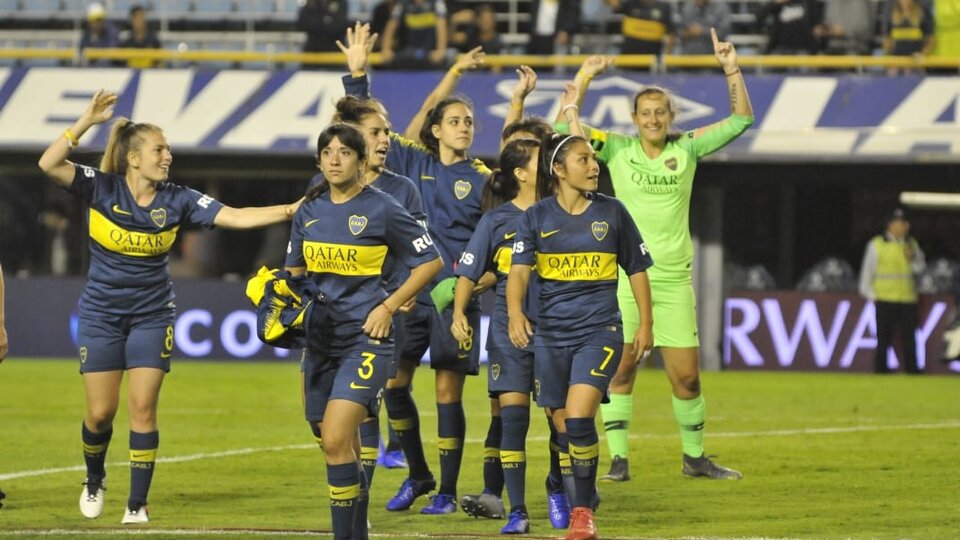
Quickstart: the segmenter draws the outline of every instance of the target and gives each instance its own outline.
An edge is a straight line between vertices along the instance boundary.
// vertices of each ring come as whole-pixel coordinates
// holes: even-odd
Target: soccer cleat
[[[504,506],[501,498],[486,491],[479,495],[464,495],[461,499],[460,503],[464,512],[476,518],[503,519],[505,514]]]
[[[83,516],[90,519],[94,519],[99,517],[103,511],[105,490],[103,478],[97,479],[88,477],[84,484],[79,501],[80,510]]]
[[[386,508],[389,511],[398,511],[407,510],[419,496],[426,494],[436,488],[436,480],[431,476],[423,480],[415,480],[411,478],[407,478],[400,487],[395,496],[388,501]]]
[[[0,491],[0,508],[4,507],[3,506],[2,501],[6,496],[2,491],[1,489]]]
[[[704,455],[698,458],[694,458],[684,454],[682,473],[691,477],[707,477],[713,479],[717,479],[738,480],[742,478],[742,474],[738,471],[715,464],[708,456]]]
[[[588,508],[584,507],[577,507],[572,510],[571,524],[570,529],[563,540],[598,540],[598,534],[594,523],[592,511]]]
[[[509,514],[507,524],[501,528],[501,534],[529,534],[530,526],[528,514],[523,510],[515,510]]]
[[[377,464],[389,469],[404,468],[408,468],[408,464],[402,449],[398,449],[394,450],[389,450],[381,451]]]
[[[451,514],[456,512],[457,506],[454,496],[446,494],[440,493],[430,497],[430,504],[425,507],[421,510],[421,514],[434,515]]]
[[[149,522],[148,512],[146,506],[142,506],[134,511],[128,507],[125,511],[121,524],[141,524]]]
[[[567,497],[564,491],[561,483],[556,487],[548,475],[546,483],[548,513],[551,524],[555,529],[565,529],[569,526],[570,520],[570,508]]]
[[[628,459],[615,456],[612,461],[609,472],[601,477],[600,480],[606,482],[622,482],[630,480]]]

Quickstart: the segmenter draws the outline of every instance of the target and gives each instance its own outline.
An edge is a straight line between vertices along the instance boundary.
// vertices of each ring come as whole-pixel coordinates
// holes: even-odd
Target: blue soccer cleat
[[[528,514],[522,510],[515,510],[509,514],[507,523],[501,530],[501,534],[529,534],[530,526]]]
[[[431,476],[423,480],[415,480],[411,478],[407,478],[400,487],[395,496],[388,501],[386,508],[389,511],[400,511],[409,509],[412,504],[418,497],[426,494],[436,488],[436,480]]]
[[[457,509],[457,505],[454,496],[441,493],[430,497],[430,504],[425,507],[421,510],[421,514],[435,515],[450,514],[455,513]]]
[[[570,506],[568,500],[561,483],[555,485],[548,476],[546,483],[547,493],[547,497],[548,513],[551,524],[555,529],[564,529],[568,528],[570,521]]]
[[[389,450],[381,451],[378,461],[378,465],[382,466],[389,469],[408,468],[408,464],[402,449],[398,449],[394,450]]]

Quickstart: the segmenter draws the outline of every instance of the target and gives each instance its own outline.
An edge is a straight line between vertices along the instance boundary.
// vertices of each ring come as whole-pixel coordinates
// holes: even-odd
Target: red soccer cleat
[[[598,540],[598,535],[596,527],[594,523],[592,511],[586,507],[576,507],[572,510],[570,530],[563,540]]]

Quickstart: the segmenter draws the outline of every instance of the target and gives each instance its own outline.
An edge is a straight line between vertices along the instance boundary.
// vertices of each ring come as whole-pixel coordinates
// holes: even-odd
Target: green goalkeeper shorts
[[[652,303],[654,323],[654,347],[699,348],[695,294],[690,280],[679,282],[651,282]],[[618,301],[623,321],[624,339],[625,343],[631,343],[639,326],[639,315],[636,302],[627,279],[620,279],[618,290]]]

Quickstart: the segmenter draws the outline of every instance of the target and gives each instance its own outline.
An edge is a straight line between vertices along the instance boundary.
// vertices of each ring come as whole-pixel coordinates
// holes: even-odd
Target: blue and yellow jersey
[[[494,306],[491,321],[491,329],[488,333],[487,349],[512,347],[507,334],[506,281],[511,266],[513,246],[523,212],[510,201],[491,210],[484,214],[460,258],[455,271],[455,275],[465,277],[477,283],[486,271],[493,272],[497,278]],[[532,321],[536,321],[536,295],[538,291],[536,278],[532,275],[524,308],[525,315]]]
[[[137,204],[123,176],[105,173],[90,167],[76,164],[74,179],[68,191],[82,198],[89,207],[88,213],[90,262],[87,282],[81,298],[81,307],[110,314],[127,315],[150,313],[172,306],[174,297],[168,266],[168,254],[180,228],[212,227],[214,219],[223,205],[211,197],[189,188],[166,182],[158,183],[155,199],[145,208]]]
[[[572,345],[580,342],[599,328],[621,323],[617,300],[618,266],[622,267],[627,276],[644,271],[653,264],[639,231],[622,203],[617,200],[597,193],[581,215],[571,215],[560,206],[555,196],[539,201],[524,213],[515,240],[512,264],[534,266],[540,278],[539,313],[536,333],[542,344],[558,346]]]
[[[491,172],[482,161],[468,159],[448,166],[443,164],[423,146],[391,132],[392,143],[387,155],[386,164],[388,168],[406,176],[419,184],[424,210],[427,216],[429,231],[447,264],[437,277],[437,281],[453,276],[454,264],[460,257],[478,224],[483,213],[481,206],[483,187]]]
[[[384,169],[371,185],[391,196],[419,222],[425,230],[427,228],[426,215],[423,210],[421,197],[416,185],[408,178]],[[383,273],[384,285],[388,293],[392,293],[405,281],[409,274],[409,270],[403,264],[398,264],[392,257],[388,257]],[[323,174],[317,174],[310,180],[307,190],[308,194],[323,178]]]
[[[346,203],[336,204],[331,201],[329,191],[312,200],[303,203],[294,218],[286,262],[286,267],[306,267],[307,276],[313,279],[327,298],[329,315],[336,337],[347,339],[359,334],[369,312],[388,296],[381,280],[384,265],[388,255],[410,269],[440,257],[429,234],[394,198],[375,188],[366,187]]]

